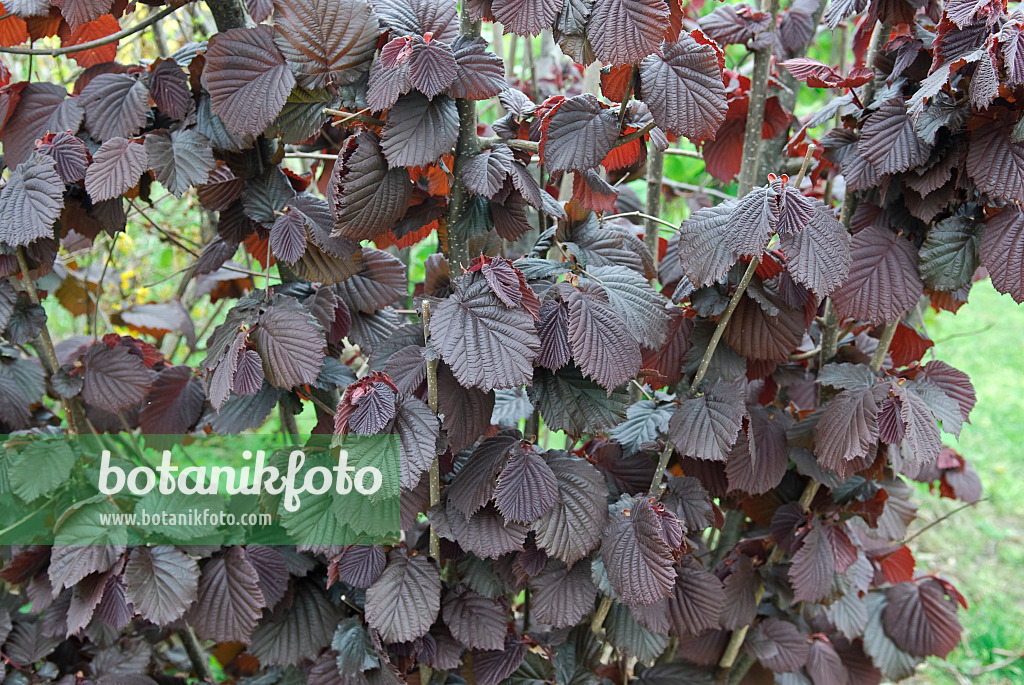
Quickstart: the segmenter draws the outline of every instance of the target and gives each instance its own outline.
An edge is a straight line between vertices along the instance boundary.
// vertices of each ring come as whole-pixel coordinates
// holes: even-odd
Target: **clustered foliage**
[[[958,591],[916,564],[905,538],[916,513],[907,479],[933,484],[942,495],[976,502],[981,486],[970,464],[940,441],[940,430],[958,436],[976,400],[968,377],[940,360],[921,361],[930,344],[920,327],[920,308],[959,309],[978,275],[1024,302],[1024,121],[1024,16],[996,1],[795,0],[784,9],[657,0],[466,0],[460,20],[453,0],[247,0],[248,27],[213,2],[219,33],[148,64],[117,64],[108,44],[71,53],[83,68],[72,86],[4,79],[0,108],[6,180],[0,198],[0,429],[13,431],[136,432],[149,436],[244,432],[262,425],[278,405],[286,419],[312,403],[321,433],[396,433],[402,438],[402,545],[335,548],[221,547],[214,531],[198,531],[195,546],[39,546],[5,549],[0,634],[8,682],[150,683],[205,669],[202,650],[210,649],[229,677],[269,683],[513,682],[765,682],[861,685],[909,676],[925,657],[947,655],[959,642]],[[222,322],[198,344],[190,313],[178,299],[124,308],[114,322],[135,334],[52,340],[40,298],[69,276],[60,255],[126,229],[126,205],[145,204],[155,183],[216,213],[216,232],[184,276],[183,286],[230,305]],[[669,145],[684,138],[699,146],[711,175],[727,183],[741,173],[739,197],[714,204],[703,194],[667,241],[629,187]],[[114,33],[125,2],[10,0],[0,22],[4,46],[55,34],[70,47]],[[65,501],[57,478],[39,485],[35,474],[71,470],[68,453],[0,461],[0,501],[5,511],[39,509],[59,527],[134,500]],[[549,31],[562,52],[541,84],[508,83],[504,64],[479,35],[481,19],[526,37]],[[803,56],[819,25],[852,30],[855,65],[842,71]],[[798,81],[836,94],[826,107],[800,122],[784,103]],[[199,366],[176,365],[151,342],[173,331],[206,352]],[[398,250],[437,236],[422,282],[412,284]],[[784,141],[757,188],[743,180],[762,145]],[[756,54],[754,71],[725,69],[724,46],[743,45]],[[285,168],[286,153],[316,152],[318,179]],[[539,421],[567,436],[564,450],[538,445]],[[476,102],[496,98],[503,114],[490,124],[476,122]],[[648,205],[657,214],[663,179],[650,171]],[[275,264],[281,281],[265,288],[259,271]],[[590,63],[604,64],[597,83],[580,75]],[[254,273],[233,260],[240,248],[253,260]],[[328,510],[308,525],[337,526]]]

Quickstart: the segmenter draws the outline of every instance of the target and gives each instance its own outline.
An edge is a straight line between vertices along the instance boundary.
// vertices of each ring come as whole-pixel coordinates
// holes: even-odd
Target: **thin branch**
[[[712,358],[733,313],[738,306],[739,302],[752,279],[760,262],[758,258],[753,258],[743,275],[725,310],[721,316],[691,384],[691,390],[696,391],[700,383],[704,378],[710,365]]]
[[[674,230],[678,229],[678,225],[668,221],[659,218],[650,214],[638,211],[632,211],[628,212],[602,216],[601,221],[608,220],[617,218],[636,217],[642,218],[646,220],[656,222]]]
[[[696,194],[702,194],[724,200],[728,200],[735,199],[730,195],[722,191],[700,185],[690,184],[669,179],[663,179],[662,184],[678,192],[686,192]]]
[[[322,112],[330,115],[344,117],[332,125],[336,126],[349,121],[355,121],[366,124],[376,126],[384,126],[386,122],[382,120],[363,114],[366,109],[353,113],[343,110],[339,110],[331,108],[323,108]]]
[[[804,361],[818,356],[821,351],[821,347],[815,347],[814,349],[804,352],[791,354],[788,358],[789,361]]]
[[[741,197],[745,195],[755,186],[762,143],[762,132],[773,51],[770,41],[765,41],[766,47],[755,51],[753,71],[750,78],[749,102],[744,134],[741,167],[739,175],[737,195]],[[762,8],[770,17],[767,31],[776,31],[776,16],[779,12],[779,0],[766,0],[762,4]]]
[[[539,142],[519,139],[503,139],[499,137],[479,139],[481,149],[488,149],[497,144],[504,144],[512,148],[533,154],[539,154]],[[630,133],[620,137],[614,143],[613,148],[628,144],[643,137],[655,128],[657,124],[652,120],[636,131]]]
[[[662,152],[663,154],[673,156],[681,156],[696,159],[703,161],[704,157],[702,153],[695,151],[688,150],[677,148],[668,148]]]
[[[901,547],[907,544],[930,529],[966,509],[971,508],[980,503],[988,500],[988,497],[979,499],[975,502],[965,503],[958,507],[930,522],[915,532],[911,535],[896,543],[896,547]]]
[[[622,100],[618,116],[618,131],[621,132],[623,127],[628,109],[628,104],[632,98],[634,87],[634,81],[636,80],[638,72],[638,67],[635,62],[632,67],[627,88]]]
[[[316,153],[308,152],[286,152],[284,155],[285,158],[301,159],[309,159],[331,161],[335,161],[339,158],[337,154]]]
[[[670,441],[666,443],[659,457],[659,461],[654,474],[650,490],[652,494],[659,494],[663,477],[674,449],[674,445]]]
[[[657,218],[661,211],[663,195],[664,157],[663,153],[652,141],[649,146],[647,163],[646,196],[645,208],[647,217],[644,236],[645,243],[654,260],[658,262],[658,223],[676,228],[676,226]]]
[[[115,42],[144,30],[176,11],[188,2],[168,7],[148,17],[138,24],[105,37],[77,45],[54,48],[37,48],[0,47],[0,53],[34,56],[56,56],[88,50],[104,46]]]
[[[631,382],[642,395],[648,400],[654,400],[653,396],[639,383],[635,379],[631,379]]]

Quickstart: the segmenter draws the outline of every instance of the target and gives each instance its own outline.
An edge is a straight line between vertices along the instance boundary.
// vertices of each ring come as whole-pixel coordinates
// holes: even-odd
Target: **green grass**
[[[950,655],[947,662],[931,659],[912,682],[944,684],[949,683],[1007,684],[1024,682],[1024,592],[1019,585],[1024,564],[1024,464],[1024,356],[1019,337],[1024,328],[1024,306],[1019,306],[1008,296],[998,294],[987,281],[975,285],[968,304],[955,316],[946,312],[929,316],[928,329],[935,343],[934,355],[971,375],[979,399],[969,424],[965,426],[956,449],[975,466],[983,482],[985,501],[950,518],[919,536],[913,543],[919,571],[943,575],[953,581],[969,602],[969,610],[959,614],[964,628],[963,644]],[[920,496],[920,526],[955,508],[958,503],[921,491]],[[1008,652],[1023,657],[1008,663]]]

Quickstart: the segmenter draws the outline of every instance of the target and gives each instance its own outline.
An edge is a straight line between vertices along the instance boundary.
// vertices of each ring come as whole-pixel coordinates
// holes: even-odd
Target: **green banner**
[[[320,546],[397,543],[400,530],[400,448],[398,435],[314,435],[286,441],[280,435],[138,436],[122,434],[84,436],[17,434],[0,437],[0,545],[54,544],[63,545],[212,545],[245,544]]]

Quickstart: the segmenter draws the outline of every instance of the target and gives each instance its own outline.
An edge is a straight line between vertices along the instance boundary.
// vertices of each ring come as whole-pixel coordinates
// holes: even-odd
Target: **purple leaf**
[[[449,88],[455,80],[457,71],[455,57],[450,46],[445,43],[434,40],[428,42],[422,39],[416,38],[413,43],[409,73],[412,85],[429,98],[433,97]]]
[[[455,378],[463,385],[489,391],[495,388],[511,388],[530,383],[533,375],[533,361],[539,352],[540,342],[533,328],[533,317],[521,309],[510,309],[500,301],[483,276],[477,274],[464,276],[454,282],[454,294],[438,304],[431,318],[431,339],[442,359],[451,366]]]
[[[624,495],[614,507],[604,531],[601,554],[611,584],[623,601],[631,605],[647,606],[669,596],[674,588],[676,575],[672,551],[662,537],[659,516],[648,499]]]
[[[669,435],[675,444],[686,456],[713,461],[726,461],[729,450],[735,444],[746,410],[741,387],[736,383],[722,382],[709,386],[701,397],[685,399],[669,423]]]
[[[256,581],[258,577],[243,548],[235,546],[206,563],[199,578],[197,602],[187,616],[190,623],[201,638],[219,641],[233,641],[249,644],[251,634],[260,617],[265,601]]]
[[[94,139],[102,141],[117,137],[130,137],[136,135],[146,124],[147,115],[150,111],[148,88],[143,80],[127,74],[106,73],[94,77],[82,91],[79,97],[80,103],[85,113],[86,125]]]
[[[537,622],[548,624],[557,629],[574,626],[593,610],[597,589],[591,580],[591,566],[589,561],[581,561],[568,568],[561,561],[549,560],[543,570],[528,581],[532,596],[532,608]]]
[[[658,52],[664,34],[669,22],[669,8],[664,0],[596,0],[586,27],[586,32],[598,60],[616,65],[636,62],[651,54]]]
[[[587,555],[597,546],[608,515],[607,504],[608,489],[603,477],[589,462],[566,452],[552,451],[545,456],[555,477],[558,490],[556,503],[534,525],[537,547],[568,564],[574,564]]]
[[[140,546],[132,549],[124,570],[125,597],[143,617],[155,624],[167,624],[179,619],[196,598],[199,578],[199,572],[196,562],[172,546],[160,546],[148,547]]]
[[[725,118],[727,109],[726,96],[718,60],[718,52],[714,46],[700,43],[689,34],[683,33],[676,42],[662,44],[662,54],[654,54],[645,58],[640,66],[641,87],[643,97],[660,128],[679,136],[685,136],[694,142],[713,137]]]
[[[237,28],[218,33],[211,38],[206,54],[205,78],[212,102],[212,109],[232,133],[241,136],[259,134],[277,117],[295,84],[295,79],[282,53],[274,43],[274,27],[261,25],[254,28]]]
[[[559,491],[555,475],[551,468],[532,446],[521,445],[513,445],[509,453],[509,459],[499,474],[494,494],[496,506],[506,520],[529,525],[548,511],[559,500]]]
[[[883,227],[871,223],[854,235],[851,246],[852,264],[849,277],[831,296],[838,316],[842,318],[853,318],[877,324],[898,321],[904,312],[916,305],[923,292],[923,285],[917,267],[917,253],[910,241]]]
[[[436,618],[440,609],[440,597],[441,585],[439,573],[434,563],[423,555],[408,556],[404,549],[396,548],[390,552],[387,565],[380,576],[366,592],[365,615],[368,624],[380,633],[382,639],[388,643],[412,641],[426,634]]]
[[[508,611],[502,602],[482,596],[464,587],[460,586],[446,596],[442,605],[442,617],[452,636],[468,649],[499,650],[503,648],[508,625]]]
[[[451,151],[458,137],[458,115],[454,100],[442,95],[430,99],[415,91],[401,97],[390,110],[382,134],[382,147],[390,168],[424,166],[435,163],[442,155]]]
[[[544,119],[540,150],[541,159],[551,171],[568,170],[584,171],[598,166],[611,150],[619,132],[618,118],[614,110],[604,108],[593,94],[584,94],[567,100]]]
[[[947,593],[941,582],[933,578],[925,578],[918,582],[905,582],[892,587],[888,594],[888,603],[881,615],[885,632],[900,649],[916,657],[937,656],[944,659],[959,643],[962,629],[958,620],[955,600],[946,597]]]
[[[366,0],[290,0],[286,2],[274,2],[274,41],[290,67],[299,86],[309,90],[351,85],[367,72],[376,47],[379,30],[378,22]]]
[[[832,587],[835,571],[835,558],[831,543],[818,518],[812,518],[810,529],[804,537],[801,546],[793,556],[789,572],[789,578],[794,590],[794,601],[817,602],[825,598]]]
[[[146,147],[124,138],[111,138],[103,143],[93,156],[93,160],[85,174],[85,187],[93,202],[116,198],[139,183],[140,176],[149,168],[149,160]]]
[[[26,161],[18,165],[10,175],[7,183],[0,192],[0,241],[12,246],[25,246],[39,239],[52,238],[54,225],[61,212],[63,206],[64,184],[57,172],[55,159],[43,154],[33,153]]]

